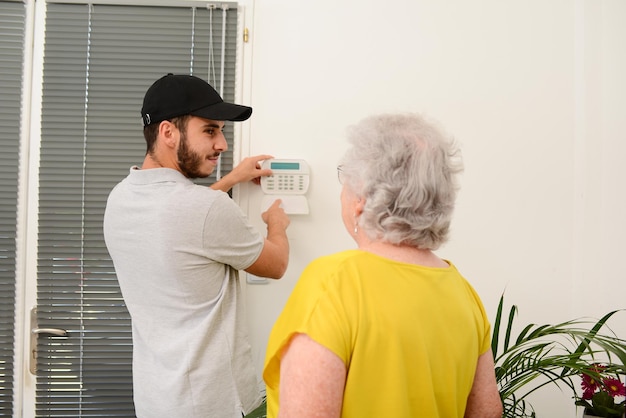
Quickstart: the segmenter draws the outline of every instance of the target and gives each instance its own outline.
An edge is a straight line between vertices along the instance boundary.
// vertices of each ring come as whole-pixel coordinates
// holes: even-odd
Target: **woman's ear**
[[[357,217],[361,215],[362,214],[365,203],[365,199],[362,197],[359,196],[355,197],[356,201],[354,211],[355,209],[355,214]]]

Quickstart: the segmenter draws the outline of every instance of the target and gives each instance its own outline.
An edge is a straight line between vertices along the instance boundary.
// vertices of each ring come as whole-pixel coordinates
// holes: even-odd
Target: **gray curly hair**
[[[434,250],[447,240],[458,188],[457,176],[463,169],[460,151],[453,139],[419,114],[383,114],[366,118],[348,129],[348,140],[352,145],[340,162],[345,185],[357,195],[365,199],[364,209],[358,224],[370,239]]]

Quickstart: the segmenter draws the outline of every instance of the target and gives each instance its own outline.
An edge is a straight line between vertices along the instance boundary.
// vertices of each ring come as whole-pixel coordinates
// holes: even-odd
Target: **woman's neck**
[[[407,245],[397,245],[382,241],[367,241],[358,243],[359,249],[396,261],[428,267],[444,268],[450,266],[447,262],[443,260],[430,250],[421,249]]]

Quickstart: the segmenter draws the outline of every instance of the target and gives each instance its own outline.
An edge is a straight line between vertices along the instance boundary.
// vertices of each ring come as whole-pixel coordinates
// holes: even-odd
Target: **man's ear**
[[[166,120],[159,123],[159,132],[158,134],[164,144],[168,147],[172,148],[176,148],[179,138],[180,138],[178,129],[176,127],[172,122]]]

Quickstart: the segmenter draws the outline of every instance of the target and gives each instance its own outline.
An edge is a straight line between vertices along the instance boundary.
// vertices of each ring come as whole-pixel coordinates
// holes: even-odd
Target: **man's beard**
[[[207,177],[211,174],[204,174],[199,171],[199,168],[204,160],[204,158],[199,154],[189,149],[186,133],[181,132],[181,136],[177,153],[178,163],[181,172],[188,178],[202,178]]]

